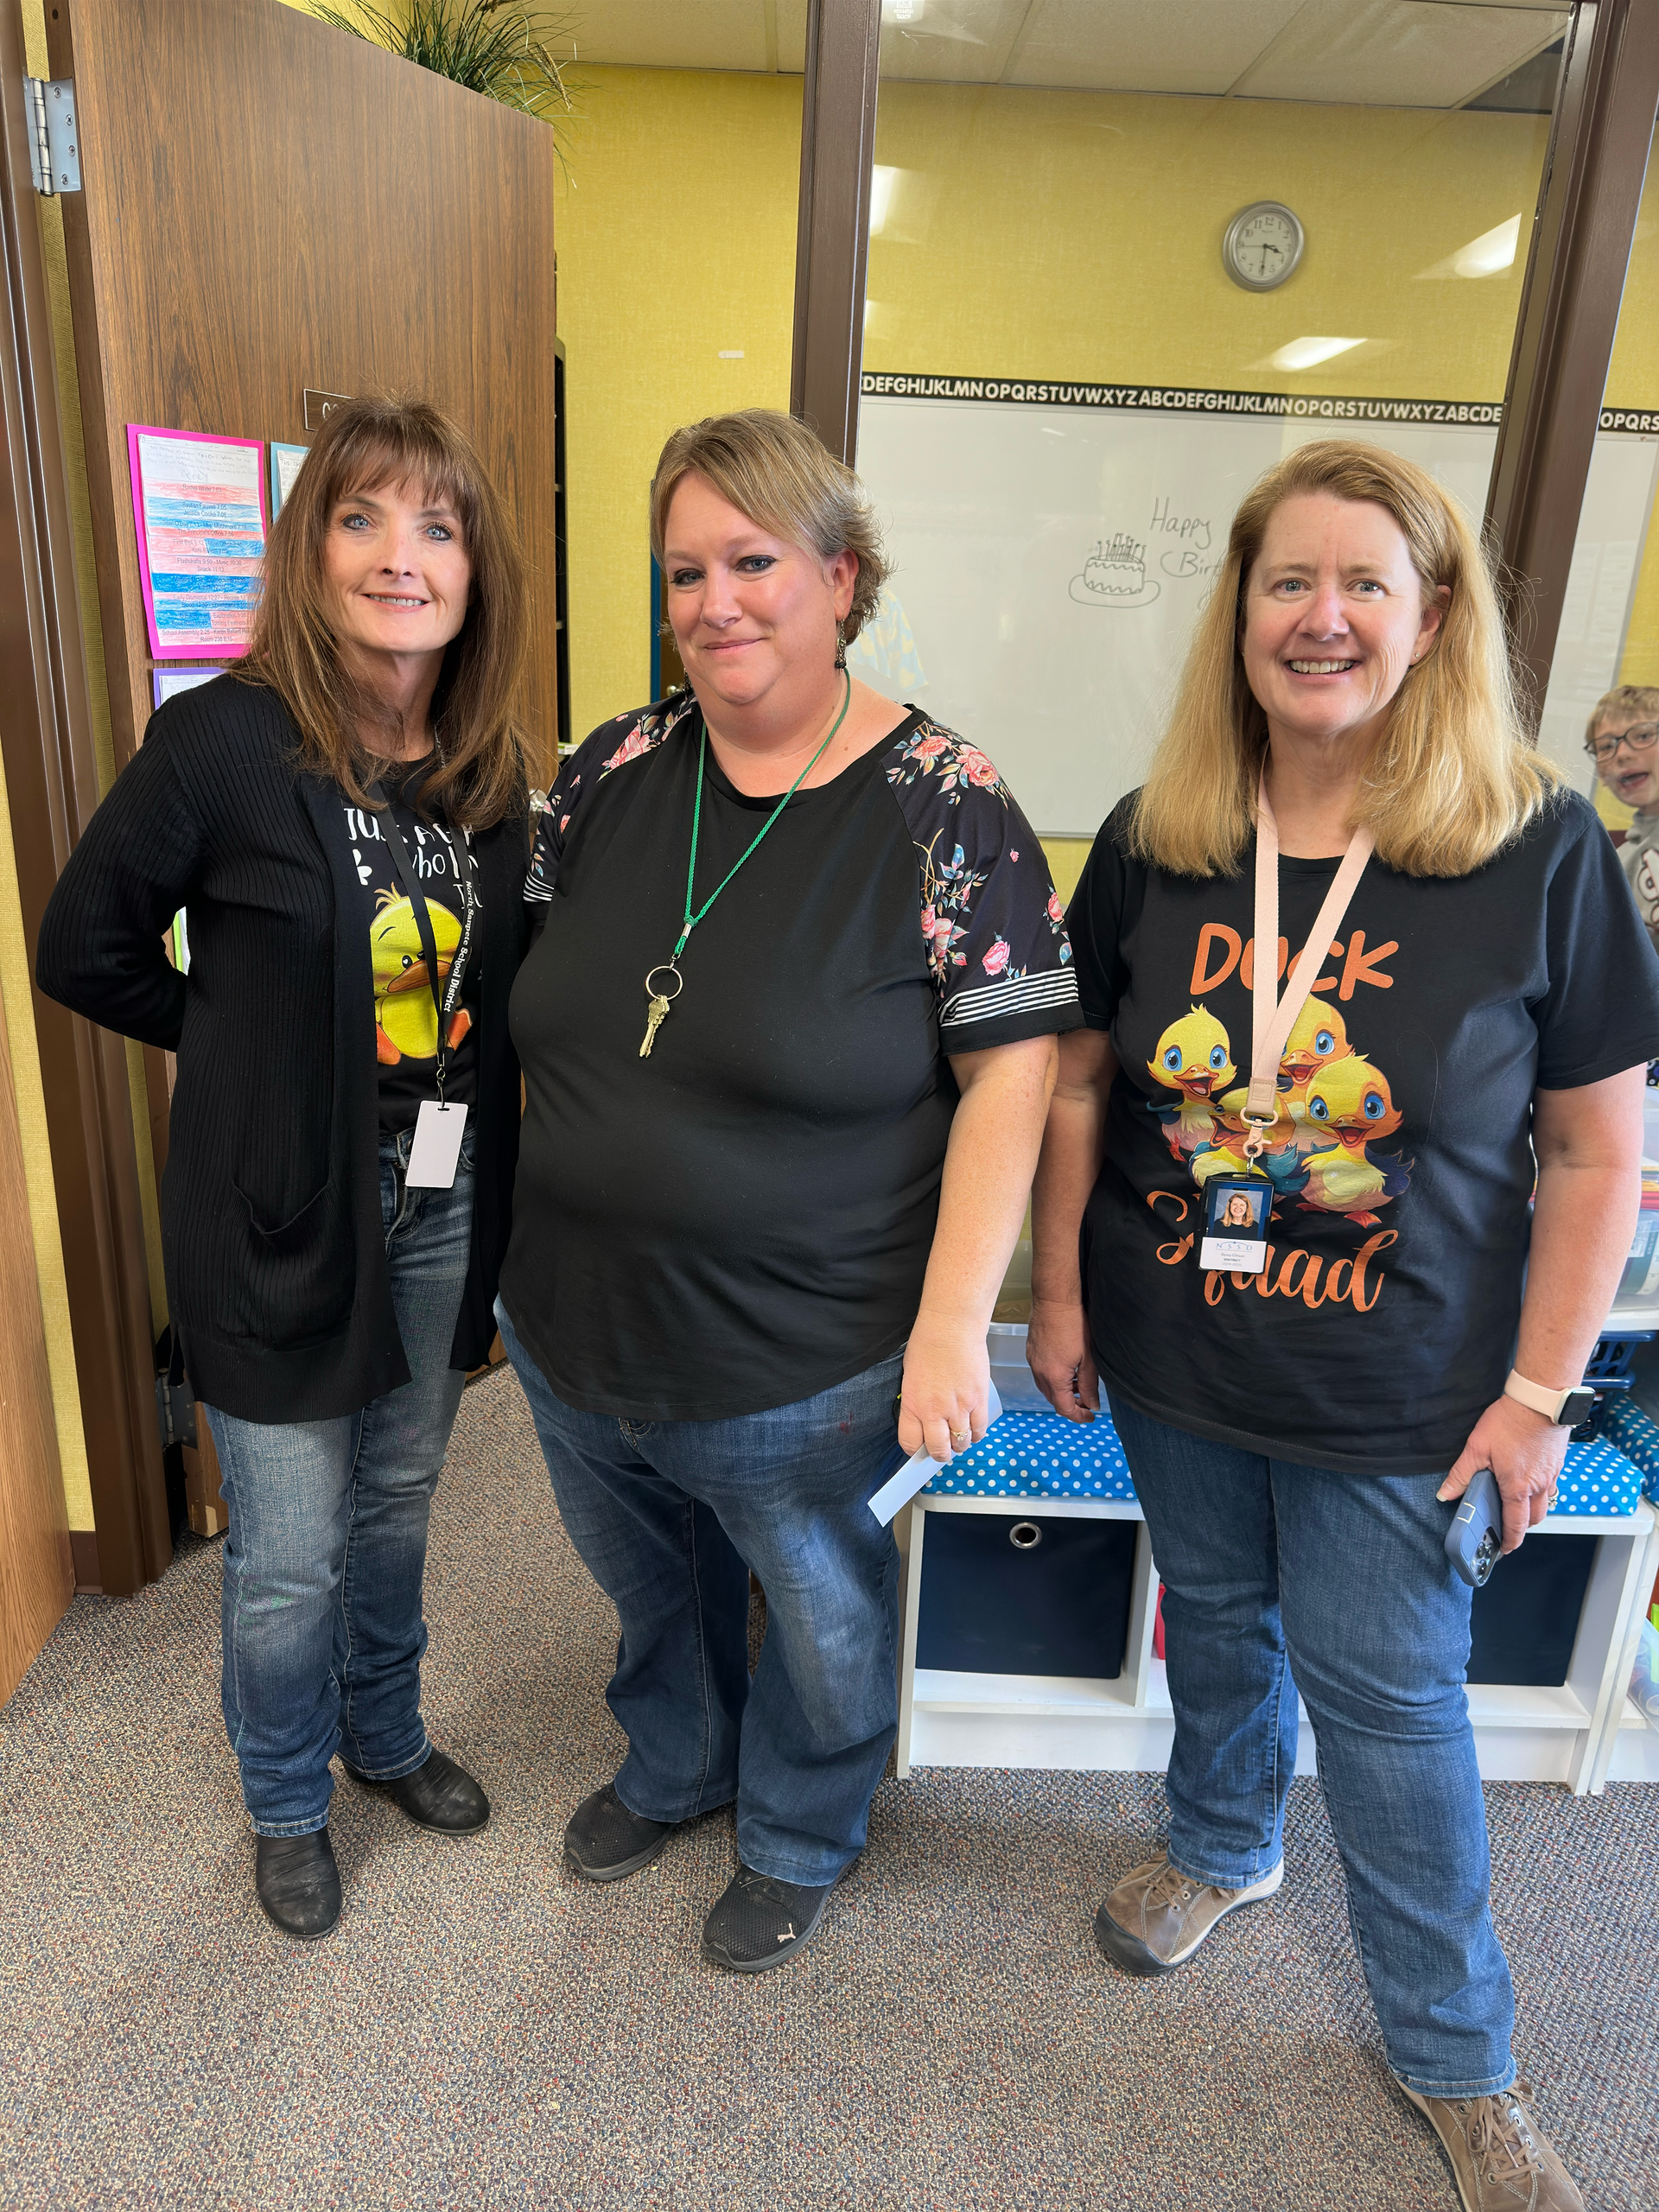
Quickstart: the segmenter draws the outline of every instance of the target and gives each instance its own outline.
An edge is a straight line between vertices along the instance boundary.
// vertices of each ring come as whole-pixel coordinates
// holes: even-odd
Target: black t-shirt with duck
[[[415,1127],[422,1101],[435,1098],[438,1016],[416,912],[404,891],[377,813],[342,802],[343,824],[363,896],[359,925],[366,935],[374,981],[375,1048],[378,1067],[381,1131],[395,1135]],[[440,990],[444,988],[462,932],[465,906],[450,828],[442,820],[425,817],[414,803],[434,761],[430,755],[412,763],[386,763],[378,779],[403,835],[414,874],[426,899],[437,954]],[[477,926],[460,1001],[448,1018],[449,1053],[444,1095],[451,1103],[473,1104],[476,1096],[475,1032],[480,1002]]]
[[[1120,1069],[1109,1104],[1107,1159],[1085,1216],[1090,1332],[1103,1381],[1141,1410],[1192,1433],[1297,1462],[1370,1472],[1435,1471],[1450,1465],[1512,1364],[1529,1233],[1532,1094],[1590,1084],[1659,1054],[1659,967],[1601,824],[1583,798],[1564,794],[1489,865],[1459,880],[1414,879],[1370,861],[1280,1062],[1280,1113],[1262,1164],[1274,1187],[1267,1264],[1260,1274],[1202,1268],[1203,1192],[1213,1177],[1242,1173],[1251,1024],[1254,845],[1232,878],[1177,878],[1129,857],[1126,799],[1102,829],[1067,915],[1086,1022],[1110,1032]],[[1305,940],[1338,862],[1287,858],[1281,861],[1279,974]]]

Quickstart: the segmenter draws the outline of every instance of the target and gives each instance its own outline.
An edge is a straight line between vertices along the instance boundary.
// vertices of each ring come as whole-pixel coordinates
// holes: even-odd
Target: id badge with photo
[[[442,1105],[433,1100],[422,1101],[405,1179],[408,1187],[453,1189],[468,1109],[465,1103]]]
[[[1268,1233],[1272,1212],[1273,1185],[1265,1178],[1215,1178],[1205,1186],[1205,1231],[1198,1256],[1203,1268],[1235,1273],[1260,1273],[1266,1265]]]

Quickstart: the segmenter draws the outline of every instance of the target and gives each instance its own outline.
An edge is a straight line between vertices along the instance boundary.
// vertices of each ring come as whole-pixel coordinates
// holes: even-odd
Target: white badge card
[[[447,1189],[453,1188],[468,1109],[466,1104],[442,1104],[429,1099],[421,1103],[405,1179],[407,1186]]]
[[[1239,1180],[1217,1177],[1205,1189],[1205,1230],[1199,1255],[1201,1268],[1232,1273],[1261,1273],[1266,1263],[1266,1241],[1271,1216],[1272,1185],[1266,1179]]]

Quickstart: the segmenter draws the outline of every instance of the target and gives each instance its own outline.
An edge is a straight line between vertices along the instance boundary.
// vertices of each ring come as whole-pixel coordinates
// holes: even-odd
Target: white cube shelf
[[[1173,1745],[1173,1723],[1164,1665],[1152,1652],[1158,1576],[1140,1505],[1132,1500],[1020,1496],[973,1497],[922,1494],[909,1510],[895,1771],[903,1778],[916,1766],[1048,1768],[1071,1770],[1164,1770]],[[917,1633],[928,1521],[938,1512],[1130,1520],[1139,1523],[1123,1669],[1116,1679],[950,1672],[916,1667]],[[1659,1561],[1659,1516],[1644,1501],[1628,1516],[1552,1516],[1527,1538],[1529,1543],[1564,1534],[1590,1534],[1599,1540],[1566,1683],[1560,1688],[1472,1684],[1467,1693],[1481,1774],[1488,1778],[1562,1783],[1576,1794],[1599,1793],[1609,1777],[1659,1780],[1659,1738],[1627,1698],[1637,1640]],[[1315,1770],[1314,1733],[1303,1708],[1296,1771]]]

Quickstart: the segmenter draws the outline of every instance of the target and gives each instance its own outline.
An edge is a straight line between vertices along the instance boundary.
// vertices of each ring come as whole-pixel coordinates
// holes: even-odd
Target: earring
[[[836,653],[834,665],[837,670],[844,671],[846,667],[846,639],[844,621],[838,620],[836,626]]]

